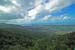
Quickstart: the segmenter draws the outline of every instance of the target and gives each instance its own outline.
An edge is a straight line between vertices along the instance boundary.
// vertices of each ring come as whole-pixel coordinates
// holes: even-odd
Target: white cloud
[[[34,8],[26,12],[27,14],[25,16],[25,12],[21,14],[21,10],[22,10],[23,12],[25,7],[23,7],[21,8],[21,5],[16,1],[18,0],[10,0],[11,2],[11,4],[12,2],[14,6],[6,6],[8,7],[4,6],[0,6],[0,11],[6,12],[7,13],[11,12],[15,10],[18,10],[20,13],[21,16],[23,16],[23,18],[19,18],[10,20],[6,23],[16,23],[14,24],[18,23],[17,24],[23,23],[30,22],[34,21],[37,17],[38,14],[41,14],[42,10],[44,12],[45,11],[49,11],[47,12],[52,13],[54,11],[60,10],[65,7],[66,7],[71,4],[73,0],[50,0],[48,3],[42,4],[43,0],[35,0],[35,2],[33,6],[34,6]],[[44,21],[51,20],[55,21],[58,20],[65,20],[69,18],[66,16],[62,17],[58,16],[60,17],[55,17],[49,16],[52,14],[48,15],[42,18],[44,19],[41,20],[46,20]],[[29,4],[32,5],[32,2]],[[20,8],[19,11],[18,9],[18,8]],[[22,4],[22,3],[21,2],[21,4]]]
[[[64,20],[70,19],[70,17],[66,16],[64,16],[63,19]]]
[[[28,12],[28,16],[35,16],[41,11],[42,5],[39,5],[33,9],[29,11]]]
[[[40,5],[43,1],[44,0],[35,0],[35,6]]]
[[[63,0],[51,0],[49,3],[45,4],[45,9],[51,12],[52,11],[59,10],[70,5],[70,3],[71,5],[73,0],[65,0],[67,1]]]
[[[69,16],[65,15],[61,15],[57,16],[48,15],[41,19],[43,21],[63,21],[71,19]]]
[[[33,20],[32,21],[36,19],[37,15],[42,11],[43,6],[41,4],[32,9],[28,11],[27,18],[28,16],[29,20]]]
[[[33,23],[30,21],[34,21],[32,20],[36,18],[34,17],[23,17],[25,18],[20,18],[9,20],[7,20],[9,21],[5,23],[12,24],[20,24],[18,25],[23,24]],[[71,18],[65,15],[61,15],[56,17],[51,15],[48,15],[46,16],[40,20],[43,21],[49,21],[49,20],[54,22],[55,21],[64,21],[69,19]]]
[[[30,22],[36,19],[36,17],[35,16],[31,17],[27,16],[25,18],[24,16],[24,20],[27,22]]]
[[[16,11],[18,9],[14,6],[1,6],[0,4],[0,11],[7,13],[10,13],[12,11]]]
[[[35,0],[34,6],[33,9],[32,9],[27,12],[28,14],[27,13],[27,18],[30,18],[28,19],[32,21],[36,19],[38,14],[42,11],[44,10],[44,6],[41,4],[43,0]]]
[[[59,10],[65,7],[66,7],[72,3],[72,0],[65,0],[67,1],[63,0],[52,0],[47,3],[46,2],[43,6],[42,2],[43,4],[43,0],[35,0],[35,7],[31,10],[28,12],[29,16],[35,16],[39,13],[41,12],[39,11],[46,10],[50,12],[50,13],[54,11]],[[34,13],[33,14],[33,12],[34,12]]]
[[[45,4],[45,8],[46,10],[52,9],[54,7],[54,5],[59,4],[57,3],[58,1],[57,0],[52,0],[52,1],[50,1],[49,3]],[[56,6],[55,7],[56,7]]]
[[[66,15],[59,15],[61,16],[53,17],[52,20],[57,21],[64,21],[70,19],[70,17]]]
[[[32,17],[36,16],[34,17],[36,18],[38,14],[42,11],[43,11],[47,10],[50,14],[51,13],[54,11],[60,10],[65,7],[69,6],[72,2],[72,0],[65,0],[67,1],[63,0],[52,0],[47,3],[43,4],[45,5],[42,4],[43,0],[35,0],[35,7],[32,9],[28,11],[28,16]],[[48,17],[43,18],[46,19]]]
[[[0,6],[0,11],[2,11],[8,13],[11,11],[11,8],[9,7]]]
[[[5,23],[12,24],[20,24],[25,23],[25,22],[24,18],[20,18],[16,19],[9,20]]]
[[[15,5],[19,7],[22,6],[15,0],[11,0],[11,2]]]
[[[12,24],[20,24],[31,23],[31,21],[32,21],[36,18],[34,17],[29,17],[25,16],[24,18],[20,18],[9,20],[7,20],[9,21],[5,23]]]
[[[51,16],[52,15],[49,15],[45,16],[42,20],[48,21]]]

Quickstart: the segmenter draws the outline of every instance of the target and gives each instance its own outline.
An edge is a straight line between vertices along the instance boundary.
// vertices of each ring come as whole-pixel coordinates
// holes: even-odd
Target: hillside
[[[35,28],[37,31],[34,30],[31,30],[31,28],[30,28],[31,26],[30,27],[28,26],[27,28],[26,26],[12,25],[11,24],[0,24],[0,50],[71,50],[74,49],[74,46],[75,46],[75,32],[73,32],[72,33],[70,32],[69,34],[68,32],[64,32],[62,30],[60,31],[59,29],[59,32],[54,30],[54,32],[53,31],[50,31],[48,32],[46,31],[46,28],[50,28],[51,29],[51,28],[54,29],[51,26],[48,26],[48,27],[45,26],[44,29],[45,29],[45,32],[42,31],[43,27],[40,27],[40,30],[38,30],[39,29],[39,26]],[[66,29],[69,29],[70,30],[67,26]],[[58,27],[55,26],[54,28],[56,27],[57,29]],[[63,27],[59,27],[59,28],[63,28]],[[32,27],[33,29],[34,27]],[[38,28],[37,30],[36,28]],[[65,30],[63,29],[63,30]],[[46,27],[46,28],[45,27]],[[74,30],[74,29],[73,29]],[[62,31],[62,32],[61,32]],[[56,33],[56,34],[55,34]],[[64,33],[64,34],[63,34]]]

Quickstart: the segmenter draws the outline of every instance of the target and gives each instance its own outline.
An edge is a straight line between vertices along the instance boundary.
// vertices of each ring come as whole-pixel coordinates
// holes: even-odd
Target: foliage
[[[0,32],[0,50],[73,50],[75,46],[75,32],[73,32],[62,34],[62,32],[57,33],[59,34],[53,34],[52,36],[52,32],[47,33],[43,32],[35,32],[27,30],[22,29],[18,29],[14,28],[13,29],[9,28],[8,29],[4,28],[3,30],[1,27]]]

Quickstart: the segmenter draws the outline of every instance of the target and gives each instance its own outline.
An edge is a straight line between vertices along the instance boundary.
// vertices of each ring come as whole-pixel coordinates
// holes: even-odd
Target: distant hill
[[[27,26],[23,26],[11,24],[0,24],[0,29],[12,30],[13,32],[17,31],[18,32],[22,32],[20,31],[24,32],[25,30],[28,31],[41,33],[55,33],[64,32],[62,33],[69,32],[74,32],[75,30],[75,26],[73,25],[37,25]]]
[[[29,26],[23,26],[10,24],[0,24],[0,29],[6,31],[12,32],[15,33],[15,32],[18,33],[28,34],[29,37],[29,33],[31,35],[35,35],[36,36],[40,34],[46,34],[42,32],[39,32],[41,33],[34,31],[33,31],[29,28],[27,27]]]
[[[32,26],[28,26],[27,28],[33,31],[42,32],[74,32],[75,30],[75,25],[36,25]]]

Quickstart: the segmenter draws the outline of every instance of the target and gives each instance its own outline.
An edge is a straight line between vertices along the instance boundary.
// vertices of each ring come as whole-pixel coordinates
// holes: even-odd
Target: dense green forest
[[[75,44],[75,32],[71,32],[67,33],[65,31],[65,34],[61,34],[64,32],[60,32],[60,34],[52,34],[52,32],[44,33],[46,32],[34,32],[30,30],[26,30],[22,29],[15,27],[17,28],[13,27],[15,28],[11,27],[13,28],[7,28],[9,29],[4,28],[0,28],[0,50],[74,50]]]

